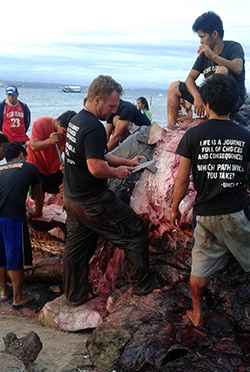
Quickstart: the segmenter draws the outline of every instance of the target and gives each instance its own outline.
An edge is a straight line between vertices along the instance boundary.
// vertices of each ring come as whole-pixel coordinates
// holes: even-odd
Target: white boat
[[[62,88],[63,92],[72,93],[81,93],[81,87],[79,86],[66,86]]]

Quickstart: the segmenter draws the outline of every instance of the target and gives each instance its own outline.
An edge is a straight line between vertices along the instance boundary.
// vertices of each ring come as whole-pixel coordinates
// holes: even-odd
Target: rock
[[[43,346],[41,341],[39,337],[36,333],[32,331],[28,333],[23,337],[18,339],[14,333],[7,334],[4,340],[6,347],[4,353],[8,354],[15,357],[21,361],[24,365],[27,371],[31,372],[32,368],[31,363],[35,361],[37,357]],[[9,366],[9,372],[11,369]]]
[[[86,346],[91,360],[93,364],[102,370],[108,371],[112,371],[116,366],[116,362],[118,361],[122,347],[126,344],[131,337],[129,332],[122,328],[115,327],[111,324],[105,324],[93,332],[93,333],[87,341]]]
[[[104,316],[106,312],[105,308],[106,298],[98,297],[94,298],[83,305],[76,307],[71,307],[67,306],[65,296],[64,294],[53,301],[45,304],[38,317],[38,320],[44,325],[54,328],[60,329],[60,330],[73,332],[85,329],[95,328],[101,325]]]
[[[12,355],[7,354],[3,352],[0,352],[0,368],[1,372],[27,372],[27,370],[23,362],[16,357]]]

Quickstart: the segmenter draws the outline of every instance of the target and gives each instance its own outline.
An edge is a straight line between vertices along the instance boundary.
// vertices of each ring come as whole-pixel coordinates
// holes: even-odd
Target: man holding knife
[[[27,157],[27,161],[34,164],[38,167],[42,182],[43,196],[46,192],[51,193],[59,193],[59,187],[62,183],[63,177],[63,163],[61,155],[65,150],[66,134],[68,125],[71,119],[77,112],[72,111],[66,111],[56,119],[48,117],[43,117],[36,120],[33,124],[31,138],[27,150],[28,155]]]

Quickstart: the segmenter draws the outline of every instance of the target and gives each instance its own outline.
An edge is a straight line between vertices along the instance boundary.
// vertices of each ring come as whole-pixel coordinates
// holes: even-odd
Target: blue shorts
[[[18,270],[23,267],[24,259],[24,247],[23,228],[23,224],[21,221],[7,218],[0,218],[0,267],[5,266],[7,270]]]

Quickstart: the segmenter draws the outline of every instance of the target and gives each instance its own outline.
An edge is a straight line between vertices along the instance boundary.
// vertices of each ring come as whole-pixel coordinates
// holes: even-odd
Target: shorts
[[[7,270],[18,270],[22,268],[24,264],[24,242],[23,223],[18,220],[6,218],[0,218],[0,267],[5,266]]]
[[[249,206],[245,211],[243,210],[235,213],[215,216],[194,216],[195,226],[193,229],[193,233],[194,243],[192,251],[192,267],[191,274],[198,277],[205,277],[222,268],[227,264],[229,250],[246,273],[250,271],[250,248],[249,244],[250,240],[250,225]]]
[[[185,83],[180,81],[179,82],[179,90],[181,94],[181,99],[182,97],[185,101],[186,100],[192,104],[193,104],[194,100],[193,96],[190,94],[187,88]],[[198,91],[199,91],[199,87],[197,86]]]
[[[44,175],[40,173],[41,178],[42,182],[42,186],[43,194],[46,192],[51,194],[55,194],[59,192],[59,186],[62,184],[63,180],[63,174],[61,170],[60,169],[57,173],[50,175]]]
[[[193,96],[190,94],[187,88],[185,83],[180,81],[179,82],[179,90],[181,94],[181,98],[182,98],[186,100],[192,104],[193,104],[194,100]],[[243,98],[241,97],[239,97],[237,102],[233,108],[230,113],[232,114],[237,112],[244,102]],[[200,88],[199,85],[198,87],[197,85],[196,87],[199,92]]]

